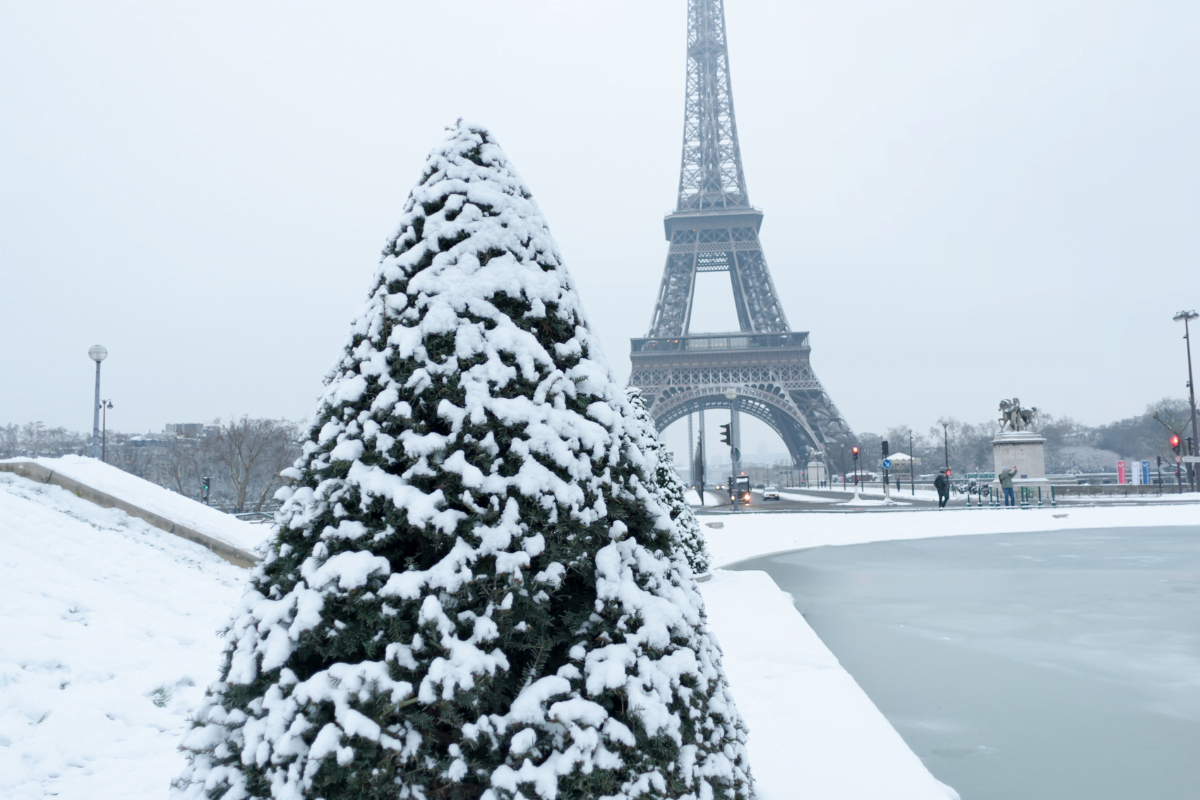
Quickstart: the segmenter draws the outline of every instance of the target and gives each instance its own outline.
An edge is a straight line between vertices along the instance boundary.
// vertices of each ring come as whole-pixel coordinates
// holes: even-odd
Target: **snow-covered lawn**
[[[101,509],[63,489],[0,473],[0,798],[79,798],[83,800],[131,800],[161,798],[184,763],[176,749],[189,713],[197,706],[206,684],[215,678],[221,642],[217,637],[241,591],[247,573],[200,546],[164,532],[115,509]]]

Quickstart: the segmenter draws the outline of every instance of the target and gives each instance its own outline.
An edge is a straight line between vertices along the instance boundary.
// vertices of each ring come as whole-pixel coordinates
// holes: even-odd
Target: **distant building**
[[[179,424],[167,424],[164,429],[164,434],[173,436],[194,437],[200,436],[204,431],[205,426],[201,423],[183,423]]]

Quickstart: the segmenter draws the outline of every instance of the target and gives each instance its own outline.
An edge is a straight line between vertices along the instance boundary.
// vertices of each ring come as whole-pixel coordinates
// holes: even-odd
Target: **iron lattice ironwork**
[[[825,451],[835,441],[849,436],[851,432],[810,367],[808,333],[791,331],[758,240],[763,214],[750,204],[740,154],[730,78],[723,0],[689,0],[685,117],[680,181],[676,209],[663,220],[669,250],[648,337],[632,340],[630,384],[639,387],[660,431],[681,417],[710,408],[729,408],[725,393],[730,388],[738,393],[738,409],[761,419],[780,434],[796,464],[803,464],[809,448]],[[725,334],[689,334],[697,274],[718,271],[729,272],[740,332]]]

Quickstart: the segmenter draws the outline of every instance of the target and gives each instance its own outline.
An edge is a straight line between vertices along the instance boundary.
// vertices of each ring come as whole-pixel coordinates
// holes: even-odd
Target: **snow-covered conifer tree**
[[[675,526],[678,545],[683,551],[694,573],[699,574],[707,572],[709,568],[709,558],[705,541],[698,520],[686,500],[685,489],[675,470],[671,453],[666,449],[658,435],[653,419],[646,408],[640,390],[635,387],[628,387],[626,393],[641,433],[641,448],[646,457],[649,469],[653,470],[659,493],[659,500],[666,508]]]
[[[280,518],[280,527],[229,626],[222,667],[185,742],[190,765],[175,785],[176,797],[373,799],[748,798],[752,793],[742,725],[704,621],[702,603],[666,512],[652,488],[634,414],[606,365],[539,209],[487,130],[461,124],[433,151],[384,255],[341,359],[330,374]]]

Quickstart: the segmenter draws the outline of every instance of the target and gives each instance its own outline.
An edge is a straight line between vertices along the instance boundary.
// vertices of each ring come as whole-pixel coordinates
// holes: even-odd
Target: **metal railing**
[[[719,335],[711,335],[632,339],[632,352],[665,352],[685,350],[728,350],[782,347],[808,347],[808,332],[788,332],[787,333],[745,334],[734,333]]]

